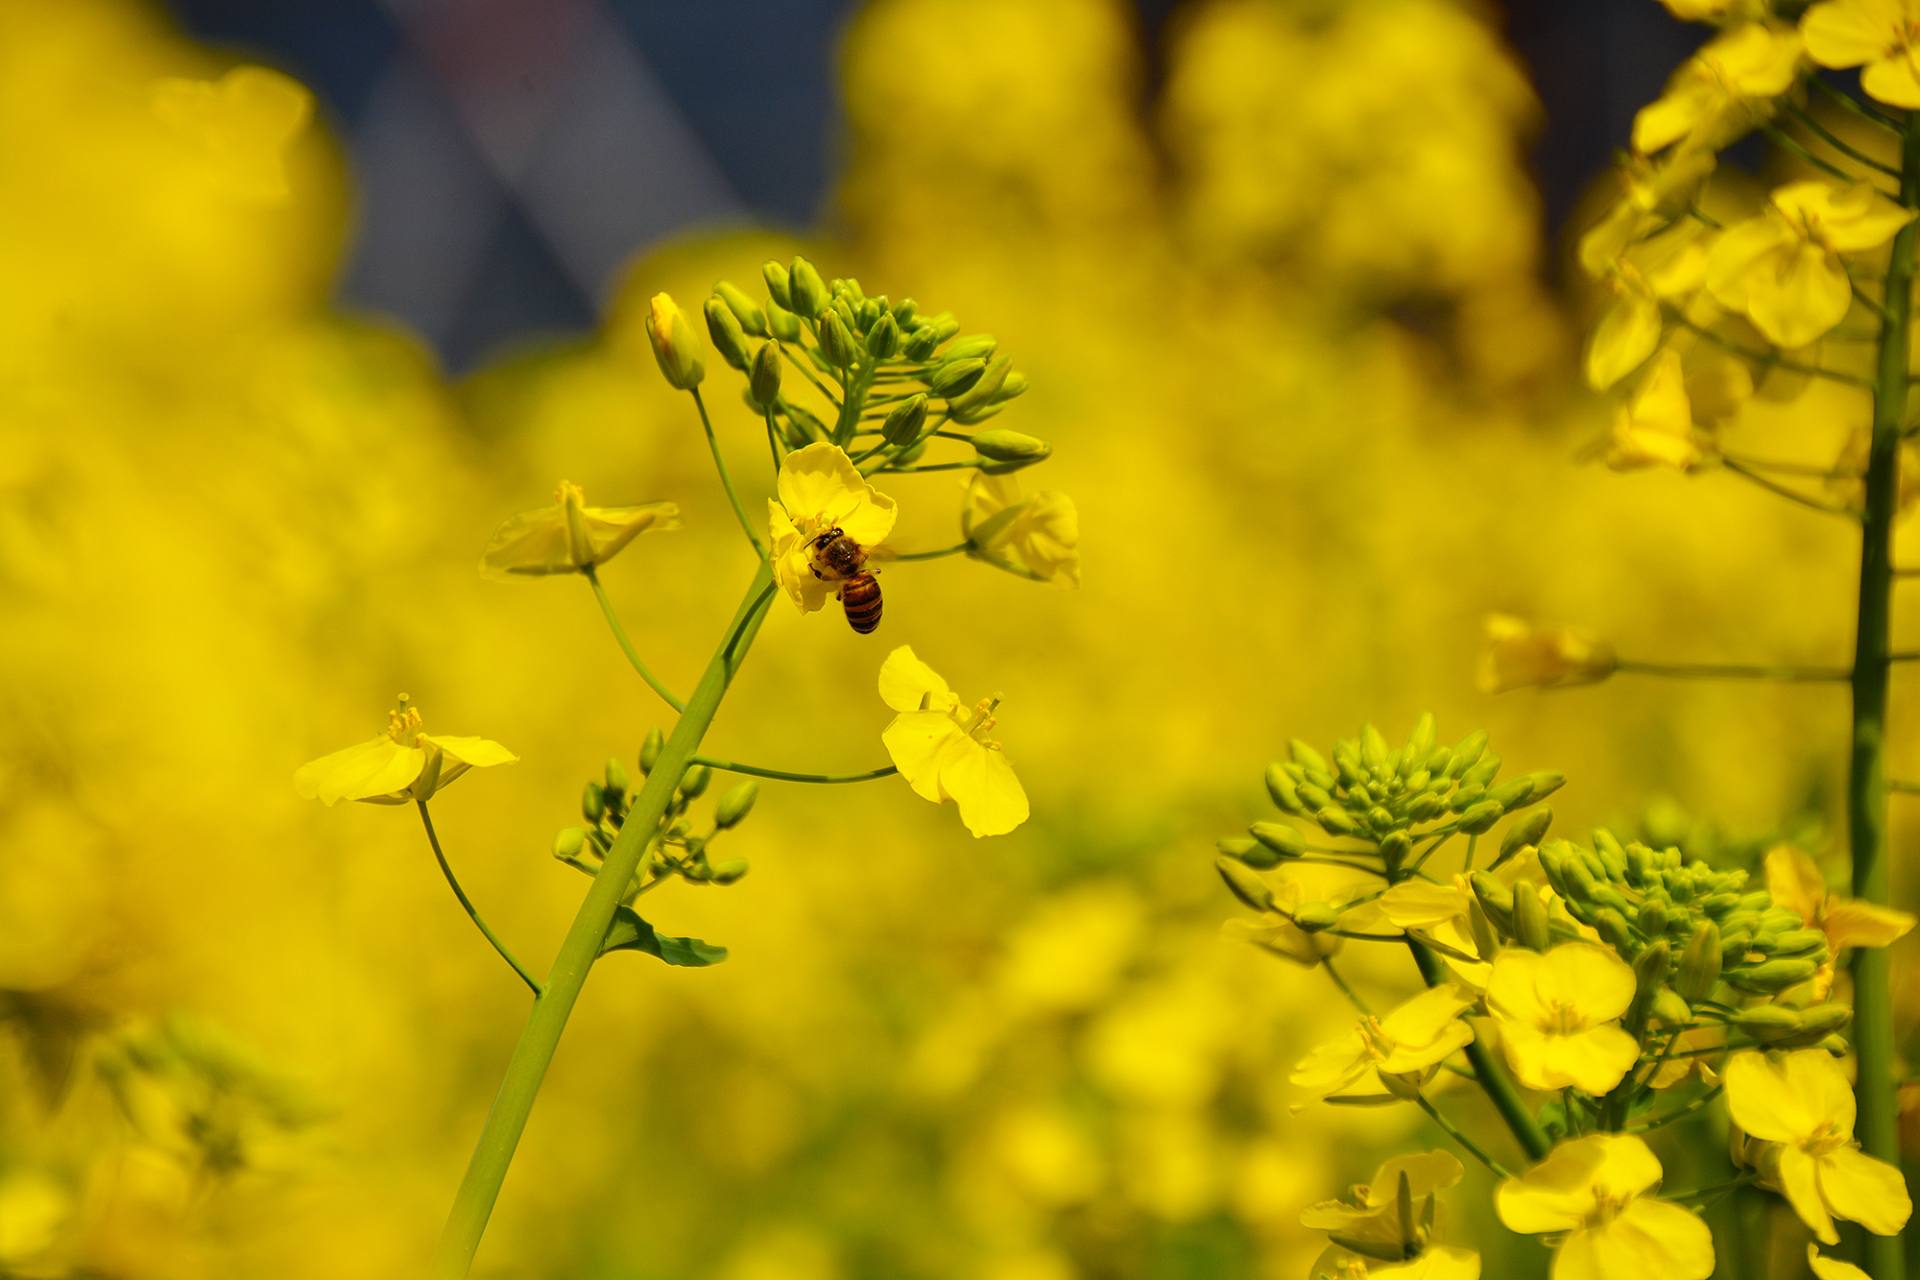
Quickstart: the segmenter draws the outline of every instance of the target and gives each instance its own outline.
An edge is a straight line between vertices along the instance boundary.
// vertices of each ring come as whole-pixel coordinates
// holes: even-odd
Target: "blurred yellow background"
[[[1560,826],[1642,819],[1756,838],[1832,801],[1846,710],[1832,689],[1616,682],[1589,691],[1485,698],[1470,682],[1481,616],[1491,609],[1591,625],[1638,658],[1841,661],[1849,643],[1854,554],[1846,530],[1722,478],[1619,477],[1576,459],[1605,423],[1574,374],[1589,299],[1560,297],[1522,149],[1539,119],[1526,78],[1475,9],[1438,0],[1369,0],[1316,10],[1253,0],[1188,5],[1147,111],[1126,9],[1114,0],[874,0],[846,32],[841,63],[849,133],[832,216],[813,240],[736,230],[639,247],[599,336],[513,351],[456,381],[402,328],[331,304],[353,181],[321,121],[288,152],[290,200],[252,199],[227,152],[192,146],[152,110],[156,78],[218,76],[227,65],[124,0],[13,0],[0,9],[0,1187],[0,1274],[28,1277],[388,1277],[417,1273],[525,1012],[524,992],[462,920],[405,810],[301,803],[288,780],[301,761],[375,733],[395,691],[408,690],[436,730],[498,738],[521,763],[468,778],[435,805],[449,855],[484,914],[538,970],[558,945],[585,884],[547,854],[584,781],[662,722],[577,582],[482,583],[474,566],[492,528],[571,478],[599,502],[678,501],[686,529],[639,541],[603,574],[638,644],[671,684],[691,683],[751,571],[685,402],[659,380],[638,325],[646,296],[665,288],[688,304],[793,252],[996,335],[1034,385],[1001,421],[1054,443],[1044,480],[1080,505],[1084,589],[1059,592],[953,560],[894,567],[879,642],[777,606],[711,738],[714,755],[832,772],[881,762],[874,674],[886,647],[906,642],[965,691],[1002,691],[1000,730],[1036,815],[1012,837],[979,843],[895,781],[818,791],[771,786],[729,847],[753,864],[740,886],[654,898],[655,923],[729,945],[728,963],[697,972],[612,956],[587,988],[511,1173],[477,1275],[765,1280],[1297,1277],[1320,1247],[1297,1211],[1365,1175],[1412,1114],[1290,1109],[1289,1064],[1348,1014],[1320,978],[1223,938],[1211,840],[1265,812],[1260,770],[1285,745],[1439,714],[1443,738],[1483,725],[1514,767],[1564,770]],[[897,481],[903,548],[954,542],[955,481],[938,474]],[[765,488],[764,441],[720,368],[710,400],[753,507]],[[1810,454],[1838,449],[1858,405],[1787,423]],[[1529,1274],[1546,1253],[1484,1233],[1490,1275]]]

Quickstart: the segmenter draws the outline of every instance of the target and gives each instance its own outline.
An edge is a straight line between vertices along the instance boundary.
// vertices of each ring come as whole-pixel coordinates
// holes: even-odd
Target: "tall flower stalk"
[[[460,885],[428,815],[427,799],[473,767],[511,762],[511,752],[488,740],[429,735],[412,707],[391,714],[386,735],[312,762],[296,780],[314,798],[416,803],[436,860],[463,911],[534,997],[449,1213],[429,1272],[438,1280],[459,1280],[473,1262],[549,1066],[596,960],[615,950],[641,950],[677,967],[702,967],[726,959],[723,947],[661,933],[636,911],[637,900],[671,880],[707,885],[735,884],[748,871],[743,859],[712,859],[711,846],[753,810],[759,780],[832,785],[900,777],[928,801],[954,804],[974,835],[1004,834],[1026,820],[1029,804],[999,741],[990,738],[998,694],[966,714],[941,677],[902,644],[876,665],[877,703],[897,713],[879,740],[891,763],[837,775],[749,764],[699,754],[705,738],[769,611],[783,594],[800,612],[844,611],[852,644],[880,626],[882,594],[876,574],[892,563],[967,556],[1024,578],[1075,585],[1078,529],[1071,501],[1051,492],[1022,497],[1012,474],[1046,459],[1051,448],[1034,437],[998,428],[976,430],[1025,390],[1025,381],[990,336],[964,336],[951,315],[923,315],[914,302],[867,296],[853,280],[825,280],[804,258],[765,267],[765,304],[722,282],[703,308],[707,335],[723,361],[744,376],[755,435],[764,430],[773,476],[764,524],[756,520],[727,466],[704,397],[707,344],[667,294],[655,296],[645,321],[651,352],[668,384],[688,394],[754,570],[696,685],[682,700],[653,672],[619,617],[600,568],[644,534],[678,527],[678,507],[666,502],[595,508],[575,485],[561,483],[551,506],[524,512],[501,525],[482,558],[482,572],[496,580],[582,576],[628,664],[675,716],[670,731],[653,730],[639,753],[640,786],[617,757],[582,792],[582,822],[555,837],[555,859],[593,878],[543,981],[518,961]],[[956,518],[963,540],[936,550],[902,552],[889,545],[897,505],[873,480],[935,469],[972,471],[975,479]],[[692,814],[716,770],[747,779],[717,798],[704,834]],[[790,368],[815,395],[782,385]]]

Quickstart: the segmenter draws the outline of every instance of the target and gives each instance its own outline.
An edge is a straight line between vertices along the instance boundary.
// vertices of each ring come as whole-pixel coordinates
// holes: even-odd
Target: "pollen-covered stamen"
[[[1567,1035],[1585,1030],[1589,1024],[1588,1018],[1577,1006],[1554,1001],[1546,1004],[1539,1025],[1541,1030],[1550,1034]]]
[[[1385,1036],[1381,1020],[1375,1015],[1366,1015],[1360,1021],[1357,1028],[1367,1057],[1376,1061],[1383,1061],[1391,1054],[1396,1046],[1392,1040]]]
[[[1584,1225],[1589,1229],[1604,1225],[1617,1217],[1624,1208],[1638,1197],[1637,1193],[1615,1194],[1603,1188],[1596,1188],[1593,1207],[1586,1215]]]
[[[411,705],[407,694],[402,693],[397,697],[398,706],[388,712],[387,734],[391,740],[403,746],[416,746],[423,727],[423,719],[417,708]]]
[[[998,723],[994,714],[1002,699],[1001,695],[981,699],[970,714],[959,718],[962,729],[972,738],[990,749],[999,749],[1000,745],[984,736]]]

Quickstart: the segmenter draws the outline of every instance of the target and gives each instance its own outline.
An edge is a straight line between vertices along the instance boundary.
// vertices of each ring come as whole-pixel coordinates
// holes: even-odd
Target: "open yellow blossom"
[[[1476,1002],[1470,992],[1448,984],[1423,991],[1383,1017],[1366,1016],[1347,1034],[1312,1051],[1297,1063],[1289,1079],[1321,1098],[1335,1097],[1343,1101],[1368,1100],[1387,1101],[1396,1096],[1382,1076],[1411,1077],[1418,1084],[1448,1057],[1475,1039],[1472,1026],[1459,1016]]]
[[[1322,931],[1308,932],[1291,919],[1307,901],[1304,886],[1297,880],[1281,876],[1271,876],[1266,881],[1273,891],[1272,911],[1256,920],[1234,919],[1223,924],[1223,935],[1260,947],[1306,968],[1314,968],[1322,960],[1337,953],[1343,944],[1342,937]]]
[[[399,707],[389,712],[387,730],[378,737],[309,762],[295,773],[294,784],[300,796],[330,805],[344,799],[386,804],[425,801],[469,770],[513,762],[518,758],[498,743],[478,737],[424,734],[421,715],[402,693]]]
[[[889,655],[879,672],[880,697],[898,713],[881,734],[892,762],[916,793],[935,803],[954,802],[966,827],[977,837],[1006,834],[1029,817],[1029,802],[999,743],[985,736],[994,726],[999,697],[984,699],[967,712],[942,677],[915,656],[910,646],[900,646]]]
[[[1728,30],[1707,43],[1676,71],[1661,97],[1638,112],[1631,127],[1634,150],[1649,154],[1679,143],[1680,150],[1717,150],[1740,137],[1773,114],[1773,99],[1786,92],[1795,81],[1801,53],[1800,32],[1755,22]]]
[[[1558,1145],[1535,1167],[1500,1184],[1495,1199],[1498,1217],[1510,1230],[1527,1234],[1563,1233],[1551,1267],[1551,1280],[1617,1280],[1621,1277],[1658,1277],[1662,1280],[1705,1280],[1714,1270],[1712,1232],[1699,1217],[1680,1206],[1645,1194],[1660,1182],[1662,1166],[1643,1140],[1633,1135],[1597,1134]]]
[[[155,83],[152,95],[153,110],[164,126],[201,152],[215,180],[239,199],[265,204],[285,201],[290,193],[283,153],[312,118],[312,96],[304,86],[280,72],[257,66],[238,66],[215,82],[169,77]]]
[[[1791,183],[1774,189],[1763,212],[1727,229],[1717,240],[1708,259],[1707,288],[1722,305],[1745,314],[1769,341],[1788,349],[1812,343],[1840,323],[1851,305],[1851,286],[1840,256],[1881,247],[1914,216],[1863,182],[1844,187],[1816,180]]]
[[[1832,0],[1811,6],[1802,17],[1801,29],[1809,57],[1820,65],[1833,68],[1862,67],[1861,84],[1866,93],[1881,102],[1903,108],[1920,108],[1920,4],[1920,0]]]
[[[1604,460],[1612,470],[1627,471],[1663,466],[1689,473],[1709,465],[1717,455],[1710,439],[1695,427],[1688,387],[1679,353],[1669,348],[1657,358],[1627,404],[1618,407],[1606,444]]]
[[[1401,1176],[1406,1177],[1408,1198],[1415,1203],[1459,1183],[1464,1171],[1459,1160],[1444,1150],[1397,1156],[1384,1161],[1369,1182],[1353,1186],[1348,1199],[1323,1201],[1302,1210],[1300,1224],[1312,1230],[1326,1231],[1361,1240],[1399,1241],[1399,1192]]]
[[[994,475],[976,472],[968,486],[962,514],[962,531],[974,548],[992,558],[1003,560],[1038,578],[1065,587],[1079,586],[1078,515],[1072,499],[1063,494],[1046,490],[1023,496],[1017,479],[1011,474]]]
[[[1803,1221],[1824,1244],[1838,1243],[1833,1218],[1853,1220],[1879,1235],[1897,1235],[1910,1217],[1911,1203],[1900,1169],[1862,1153],[1854,1139],[1855,1103],[1853,1092],[1838,1064],[1822,1049],[1792,1051],[1773,1061],[1751,1049],[1733,1055],[1723,1074],[1731,1117],[1750,1137],[1776,1145],[1760,1163]]]
[[[1516,1077],[1529,1088],[1550,1090],[1571,1086],[1596,1097],[1607,1093],[1632,1067],[1640,1055],[1635,1039],[1618,1025],[1636,992],[1633,969],[1609,948],[1582,941],[1565,942],[1544,953],[1515,948],[1502,950],[1494,959],[1487,987],[1487,1007],[1498,1021],[1505,1056]]]
[[[1830,893],[1818,867],[1807,854],[1789,845],[1781,845],[1768,852],[1765,859],[1766,886],[1775,904],[1796,912],[1808,927],[1821,930],[1826,936],[1829,954],[1814,978],[1813,997],[1823,1000],[1831,990],[1840,953],[1850,947],[1887,947],[1914,928],[1915,916],[1904,911]]]
[[[1474,990],[1484,987],[1489,967],[1472,959],[1478,954],[1469,917],[1473,898],[1467,878],[1461,875],[1443,883],[1422,879],[1405,880],[1340,915],[1340,927],[1360,933],[1381,934],[1404,932],[1439,946],[1437,951],[1454,974]]]
[[[1365,1258],[1331,1244],[1313,1264],[1308,1273],[1312,1280],[1479,1280],[1482,1260],[1472,1251],[1448,1246],[1429,1246],[1412,1259],[1391,1262]]]
[[[1479,666],[1477,683],[1482,692],[1497,693],[1525,687],[1560,687],[1604,680],[1616,670],[1617,661],[1612,647],[1589,633],[1569,627],[1537,624],[1509,615],[1492,614],[1485,621],[1486,646]]]
[[[1643,363],[1656,349],[1663,331],[1662,303],[1684,298],[1704,285],[1707,260],[1706,230],[1698,223],[1684,220],[1629,248],[1612,264],[1607,281],[1617,297],[1596,326],[1587,351],[1585,371],[1590,385],[1601,391],[1611,386]]]
[[[1658,159],[1635,155],[1625,158],[1617,171],[1622,187],[1621,195],[1599,222],[1582,235],[1575,254],[1581,267],[1591,278],[1604,279],[1628,249],[1659,228],[1680,218],[1717,161],[1712,151],[1680,152]]]
[[[834,528],[870,553],[884,542],[894,525],[898,509],[893,499],[872,489],[842,449],[828,442],[816,442],[785,455],[777,480],[777,497],[768,501],[772,560],[777,584],[803,613],[818,610],[837,594],[838,584],[821,577],[814,567],[815,538]]]
[[[480,563],[481,575],[498,580],[576,572],[605,563],[642,532],[677,529],[678,507],[669,501],[617,507],[588,507],[580,487],[563,480],[556,489],[554,505],[514,515],[499,527],[490,540]]]

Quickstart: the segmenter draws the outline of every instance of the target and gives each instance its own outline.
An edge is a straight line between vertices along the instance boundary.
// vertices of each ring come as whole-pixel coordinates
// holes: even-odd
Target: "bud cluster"
[[[748,874],[746,859],[710,860],[709,849],[719,834],[740,824],[750,814],[758,795],[758,784],[748,779],[723,792],[713,804],[712,825],[704,834],[697,833],[690,812],[693,802],[710,790],[713,772],[707,765],[695,764],[684,771],[647,847],[635,875],[621,897],[629,905],[642,889],[660,880],[676,876],[693,884],[730,885]],[[582,791],[581,813],[586,825],[565,827],[555,835],[552,853],[556,859],[590,875],[597,874],[609,849],[622,830],[632,798],[629,773],[620,759],[609,757],[601,777],[587,782]],[[651,731],[638,756],[641,777],[650,776],[664,744],[658,729]]]
[[[825,280],[807,259],[798,256],[788,265],[770,261],[762,268],[767,297],[759,302],[731,283],[718,283],[703,309],[711,341],[722,359],[748,377],[747,401],[755,411],[766,414],[789,449],[827,440],[852,451],[857,436],[873,437],[861,451],[880,458],[876,471],[908,466],[918,460],[937,437],[964,441],[974,448],[973,465],[992,473],[1013,471],[1043,460],[1052,450],[1043,440],[1008,430],[960,431],[986,422],[1027,389],[1027,381],[989,335],[964,335],[952,313],[923,313],[915,300],[866,295],[855,278]],[[830,425],[783,391],[784,363],[813,379],[838,403],[838,418]]]
[[[1427,714],[1401,748],[1390,750],[1380,732],[1369,724],[1357,738],[1335,743],[1330,760],[1298,739],[1290,745],[1290,760],[1269,765],[1265,784],[1275,804],[1287,814],[1309,820],[1331,836],[1365,841],[1373,850],[1345,849],[1350,854],[1377,852],[1389,871],[1396,871],[1420,840],[1455,833],[1482,835],[1504,818],[1536,804],[1564,784],[1560,773],[1537,772],[1497,783],[1501,759],[1488,751],[1486,734],[1477,731],[1450,748],[1434,744],[1434,719]],[[1307,845],[1297,828],[1285,823],[1257,822],[1249,829],[1251,840],[1222,842],[1223,851],[1263,870],[1304,853]],[[1543,835],[1551,813],[1543,808],[1513,829],[1532,838],[1503,842],[1503,858]]]

